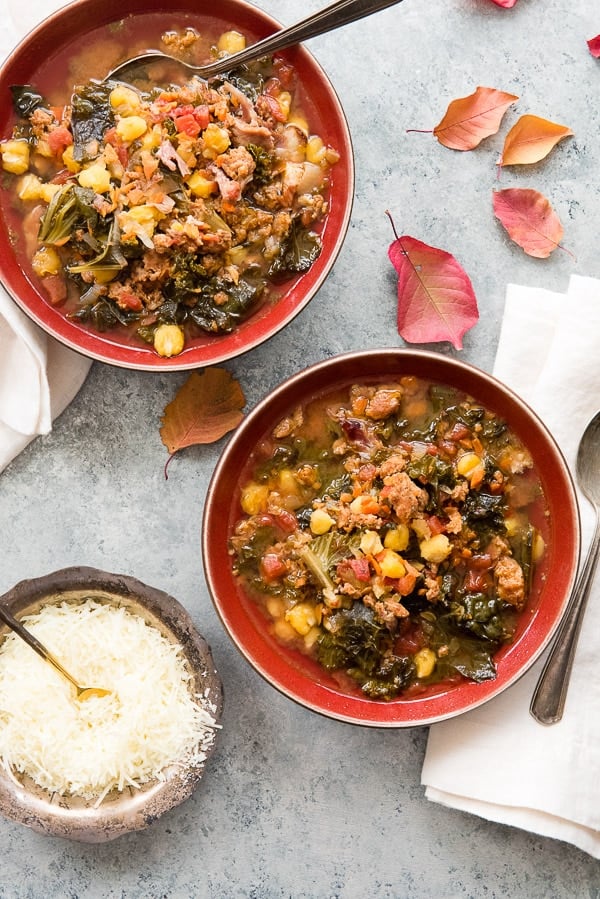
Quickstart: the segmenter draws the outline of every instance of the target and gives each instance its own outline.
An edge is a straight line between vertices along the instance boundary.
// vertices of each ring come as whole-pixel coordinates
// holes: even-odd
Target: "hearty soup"
[[[264,303],[276,300],[278,283],[308,270],[321,251],[319,232],[328,210],[328,172],[339,156],[310,126],[295,69],[279,57],[269,58],[207,81],[195,77],[184,79],[182,67],[161,62],[142,70],[127,84],[101,79],[127,48],[131,56],[143,42],[136,32],[137,46],[117,31],[98,33],[79,63],[62,59],[52,65],[62,76],[12,88],[16,122],[11,135],[0,143],[0,155],[18,232],[24,235],[22,251],[51,304],[63,309],[66,316],[98,331],[124,331],[134,340],[149,343],[161,357],[178,355],[193,335],[228,333]],[[233,29],[216,35],[189,27],[162,30],[161,47],[176,56],[197,62],[234,52],[245,45],[245,36]],[[157,44],[148,35],[146,47]]]
[[[241,490],[242,515],[229,542],[234,568],[245,589],[264,609],[265,625],[280,640],[313,657],[344,686],[359,688],[371,698],[388,700],[442,681],[487,680],[496,677],[494,655],[513,637],[520,614],[526,609],[534,567],[544,552],[545,500],[527,449],[501,419],[473,399],[453,389],[415,377],[403,377],[389,384],[355,384],[351,389],[326,395],[290,412],[256,450]]]

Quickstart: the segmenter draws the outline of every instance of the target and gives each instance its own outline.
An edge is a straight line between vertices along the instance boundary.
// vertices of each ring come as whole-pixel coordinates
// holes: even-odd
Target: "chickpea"
[[[154,347],[159,356],[166,357],[170,357],[181,353],[184,346],[184,335],[183,331],[178,325],[172,324],[162,324],[156,330],[154,337]]]

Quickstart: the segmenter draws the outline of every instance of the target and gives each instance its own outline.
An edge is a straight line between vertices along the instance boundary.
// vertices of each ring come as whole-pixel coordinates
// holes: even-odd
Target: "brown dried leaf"
[[[161,423],[160,433],[162,441],[171,455],[181,449],[192,445],[213,443],[238,426],[244,417],[242,410],[246,400],[239,383],[226,369],[210,367],[201,374],[194,370],[179,390],[172,402],[166,406]]]

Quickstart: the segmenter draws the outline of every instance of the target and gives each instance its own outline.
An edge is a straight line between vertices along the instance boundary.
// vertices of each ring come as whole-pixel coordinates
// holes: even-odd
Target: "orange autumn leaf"
[[[493,208],[495,214],[513,241],[517,243],[528,255],[538,258],[547,258],[560,244],[564,231],[562,224],[546,197],[534,189],[513,188],[493,192]]]
[[[474,149],[485,138],[497,133],[503,117],[509,106],[519,98],[515,95],[491,88],[478,86],[473,94],[466,97],[453,100],[449,105],[443,118],[433,130],[433,134],[441,144],[449,148],[464,151]]]
[[[181,449],[192,445],[213,443],[230,431],[236,428],[243,418],[242,410],[246,400],[239,383],[226,369],[212,367],[207,369],[201,374],[194,371],[179,390],[175,397],[165,408],[160,430],[161,439],[171,456]]]
[[[528,164],[535,163],[545,158],[560,140],[573,135],[573,131],[567,127],[537,116],[527,114],[522,116],[511,129],[506,136],[501,158],[498,164],[502,166]]]

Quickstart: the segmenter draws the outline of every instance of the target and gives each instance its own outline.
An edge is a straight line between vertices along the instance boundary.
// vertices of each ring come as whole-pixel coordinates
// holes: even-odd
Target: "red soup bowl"
[[[333,85],[304,45],[282,51],[257,83],[250,86],[243,72],[231,73],[229,120],[212,98],[200,104],[195,93],[187,103],[162,99],[151,111],[144,105],[145,133],[138,137],[122,122],[133,114],[126,104],[107,102],[100,140],[85,143],[85,127],[66,155],[74,86],[102,80],[120,62],[149,49],[167,50],[203,63],[236,47],[218,47],[219,36],[238,31],[249,44],[280,29],[279,23],[246,0],[173,0],[75,0],[45,19],[22,40],[0,68],[0,153],[8,140],[28,138],[17,110],[32,110],[14,103],[14,87],[30,85],[41,109],[52,114],[26,168],[8,152],[3,157],[0,212],[0,279],[20,308],[53,337],[88,357],[122,367],[145,370],[178,370],[218,363],[249,351],[285,327],[311,300],[323,284],[341,248],[350,219],[354,186],[353,152],[347,122]],[[116,278],[105,269],[94,276],[93,292],[82,301],[93,277],[71,268],[80,265],[82,245],[62,241],[63,233],[37,230],[56,185],[70,184],[96,192],[90,215],[100,214],[99,226],[88,217],[74,228],[100,257],[107,245],[120,272]],[[271,241],[306,247],[301,264],[276,264],[264,270],[263,218],[281,212],[292,215],[292,231],[273,226]],[[146,80],[137,84],[146,100],[158,87],[168,90],[176,77],[165,67],[146,69]],[[251,176],[227,166],[227,151],[251,146],[256,166]],[[186,342],[166,343],[157,351],[154,330],[160,323],[182,326]],[[141,194],[124,196],[121,165],[144,173]],[[150,268],[169,267],[169,281],[152,284],[144,253],[157,251],[157,234],[162,242]],[[170,211],[149,189],[158,158]],[[256,199],[267,171],[279,186],[280,200]],[[195,267],[174,273],[174,254],[194,256]],[[32,264],[41,236],[60,257],[43,257]],[[239,289],[240,280],[265,285],[258,293]],[[263,122],[286,132],[269,141]],[[245,216],[259,204],[263,219],[253,222]],[[199,295],[210,298],[208,318],[200,307]],[[143,255],[142,282],[131,271]],[[46,186],[30,181],[28,190],[23,188],[24,174],[42,180]],[[97,161],[111,183],[94,178]],[[166,44],[162,36],[176,34],[180,44]],[[166,298],[178,304],[176,310],[160,307]],[[231,302],[223,318],[223,289]],[[184,47],[189,34],[197,36],[190,50]],[[85,264],[90,261],[90,246],[83,247]],[[106,295],[115,284],[125,293]],[[316,193],[320,210],[311,218]],[[118,231],[108,228],[114,218]]]
[[[580,550],[579,512],[572,477],[553,436],[527,404],[495,378],[473,366],[432,353],[397,349],[380,349],[344,354],[313,365],[280,384],[252,410],[229,441],[217,465],[207,495],[203,523],[203,559],[207,583],[218,615],[235,646],[259,674],[287,697],[313,711],[348,723],[391,728],[430,724],[478,707],[515,683],[542,653],[558,627],[575,580]],[[425,381],[435,385],[438,397],[451,387],[502,421],[530,456],[531,498],[537,497],[525,514],[526,533],[535,534],[536,560],[525,600],[513,620],[511,636],[491,649],[492,672],[476,679],[458,668],[435,677],[448,645],[423,646],[422,628],[397,622],[400,645],[392,652],[413,659],[425,647],[416,680],[390,697],[380,698],[343,672],[324,668],[314,656],[314,647],[324,633],[322,623],[300,619],[299,632],[308,632],[313,651],[289,625],[299,623],[290,607],[306,594],[297,592],[298,577],[318,593],[328,581],[312,580],[313,571],[281,565],[281,546],[292,533],[296,548],[313,539],[312,499],[319,489],[303,494],[311,468],[321,471],[319,461],[325,458],[322,441],[313,456],[302,449],[295,466],[293,440],[301,448],[325,430],[326,409],[339,408],[340,390],[347,398],[352,385],[392,386],[391,396],[399,383],[408,398],[412,385]],[[382,580],[381,546],[366,548],[362,541],[347,582],[354,585],[353,597],[370,592],[364,580],[393,585],[401,594],[394,599],[419,612],[457,614],[453,604],[458,598],[464,617],[477,620],[477,610],[468,610],[463,597],[508,602],[507,583],[500,587],[500,566],[481,555],[482,571],[471,571],[472,582],[451,580],[456,557],[457,571],[473,550],[455,547],[446,568],[417,561],[412,596],[405,580]],[[384,418],[397,430],[386,438],[414,458],[430,455],[463,460],[459,469],[464,472],[467,452],[481,453],[481,447],[457,426],[441,449],[435,449],[436,435],[428,429],[432,413],[422,408],[421,433],[402,436],[406,405],[399,405],[395,418]],[[377,412],[366,429],[347,416],[330,423],[331,441],[351,442],[355,458],[363,461],[368,493],[383,496],[373,474],[373,439],[380,435]],[[269,484],[269,503],[264,509],[264,524],[275,524],[260,551],[254,573],[243,579],[233,563],[240,560],[240,543],[231,540],[241,534],[257,535],[259,530],[240,531],[239,523],[263,513],[263,484]],[[469,495],[477,507],[495,503],[504,477],[493,461],[480,480],[470,482]],[[457,530],[448,526],[447,510],[431,517],[426,535],[414,530],[412,546],[426,554],[421,541],[446,528],[451,541]],[[424,599],[423,576],[433,574],[434,589],[438,570],[447,572],[450,586],[429,604]],[[273,482],[272,451],[279,441],[280,454],[288,454],[281,483]],[[417,493],[425,482],[418,470],[408,469]],[[335,559],[327,571],[329,582],[341,583]],[[299,426],[296,410],[310,404],[319,414],[303,413],[304,423]],[[377,528],[367,516],[355,529]],[[284,420],[288,424],[277,432],[280,441],[273,439],[273,428]],[[463,535],[466,520],[463,508],[457,532]],[[502,539],[510,540],[508,513]],[[327,509],[332,492],[317,504]],[[333,599],[349,604],[342,590]],[[361,568],[371,552],[365,579]],[[246,492],[250,483],[258,487],[254,494]],[[301,473],[298,465],[310,460]]]

